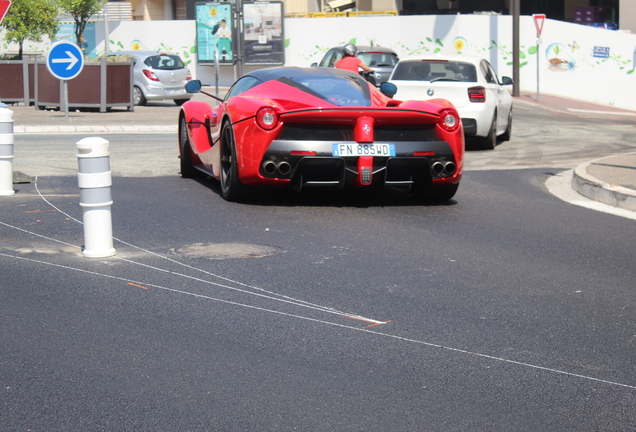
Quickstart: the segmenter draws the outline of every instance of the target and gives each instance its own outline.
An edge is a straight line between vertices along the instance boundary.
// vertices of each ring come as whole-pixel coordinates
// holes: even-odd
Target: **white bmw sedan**
[[[475,137],[484,149],[494,149],[498,140],[505,141],[510,139],[512,124],[512,96],[507,87],[513,84],[512,78],[503,76],[501,82],[492,66],[486,59],[467,55],[458,54],[426,57],[413,57],[399,61],[389,80],[399,88],[393,99],[407,100],[447,99],[456,107],[460,115],[466,137]]]

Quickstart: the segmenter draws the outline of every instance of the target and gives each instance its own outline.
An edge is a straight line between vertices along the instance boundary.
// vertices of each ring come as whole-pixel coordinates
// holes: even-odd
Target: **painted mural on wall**
[[[448,15],[336,18],[285,18],[285,65],[307,66],[319,61],[329,48],[351,41],[363,45],[379,45],[394,49],[402,59],[411,55],[455,53],[478,55],[488,58],[500,75],[512,76],[512,21],[510,16]],[[631,96],[636,93],[636,35],[551,20],[547,20],[538,46],[532,16],[522,16],[520,21],[520,87],[522,92],[533,92],[537,85],[537,61],[539,66],[541,93],[550,94],[636,110],[636,99]],[[214,66],[197,63],[196,26],[194,21],[130,21],[111,23],[109,51],[128,49],[164,50],[179,54],[192,70],[194,76],[207,84],[213,83],[215,75]],[[236,71],[232,65],[225,65],[219,68],[220,85],[229,85],[234,81]],[[104,52],[103,27],[98,21],[95,26],[97,56]],[[45,52],[49,43],[35,44],[27,42],[25,50]],[[0,52],[17,51],[17,47],[0,39]],[[603,85],[589,85],[592,81]]]

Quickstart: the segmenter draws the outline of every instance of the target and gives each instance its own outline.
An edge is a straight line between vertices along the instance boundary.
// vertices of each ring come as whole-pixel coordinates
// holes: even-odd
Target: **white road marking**
[[[589,199],[579,194],[571,188],[571,182],[573,174],[573,170],[567,170],[551,177],[544,183],[551,193],[562,200],[571,204],[606,213],[634,220],[636,220],[636,213],[628,210],[615,207]]]

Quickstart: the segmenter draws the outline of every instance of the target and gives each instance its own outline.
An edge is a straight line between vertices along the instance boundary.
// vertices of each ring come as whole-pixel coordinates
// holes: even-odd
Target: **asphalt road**
[[[455,200],[445,205],[416,205],[398,194],[265,193],[248,204],[226,203],[219,196],[216,182],[179,179],[174,170],[178,165],[170,136],[110,137],[113,149],[132,149],[128,157],[113,158],[113,225],[117,255],[106,260],[81,257],[82,233],[72,143],[68,165],[60,168],[51,152],[48,165],[54,173],[38,176],[36,184],[18,185],[18,193],[0,205],[0,348],[0,420],[4,430],[302,431],[402,431],[479,430],[562,431],[632,430],[636,429],[635,328],[633,240],[636,229],[633,221],[566,204],[546,191],[544,180],[584,158],[634,143],[616,139],[634,126],[619,122],[612,126],[557,115],[540,127],[531,125],[542,118],[517,116],[515,138],[492,152],[468,152],[468,169]],[[154,146],[175,166],[162,168],[132,151]],[[47,137],[48,151],[77,137]],[[568,137],[585,125],[587,141]],[[231,249],[244,253],[244,258],[224,257]],[[489,169],[487,161],[502,162]]]
[[[615,117],[566,115],[519,102],[514,108],[513,137],[511,141],[499,144],[495,151],[477,151],[469,144],[465,162],[466,170],[488,170],[534,168],[542,167],[571,169],[581,163],[605,156],[633,150],[636,146],[636,125],[632,117]],[[110,142],[111,168],[114,176],[172,176],[178,173],[179,166],[177,156],[177,132],[133,134],[123,133],[99,135]],[[14,170],[30,175],[77,175],[77,163],[75,143],[86,136],[74,134],[16,134]],[[175,111],[175,121],[179,107],[162,104],[151,108]]]

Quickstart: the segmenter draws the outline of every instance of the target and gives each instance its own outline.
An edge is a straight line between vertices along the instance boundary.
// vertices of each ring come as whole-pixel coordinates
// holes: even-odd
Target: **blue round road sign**
[[[67,41],[60,41],[53,44],[47,53],[46,62],[48,70],[57,78],[63,80],[67,80],[75,78],[83,69],[84,61],[83,51],[75,44]]]

